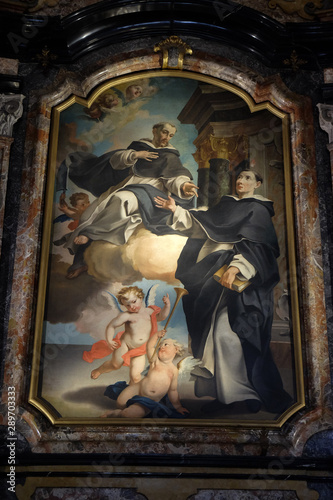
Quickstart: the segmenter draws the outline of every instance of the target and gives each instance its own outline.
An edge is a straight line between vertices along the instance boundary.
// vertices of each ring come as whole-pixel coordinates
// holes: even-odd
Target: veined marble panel
[[[11,75],[17,75],[18,71],[18,60],[5,58],[0,58],[0,74]]]

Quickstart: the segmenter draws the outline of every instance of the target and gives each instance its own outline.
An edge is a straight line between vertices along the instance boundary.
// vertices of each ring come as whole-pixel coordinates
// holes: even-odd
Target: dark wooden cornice
[[[313,22],[281,24],[255,10],[230,2],[220,2],[209,0],[172,1],[112,0],[100,2],[82,9],[62,19],[58,17],[44,17],[36,15],[25,15],[3,11],[0,20],[0,57],[14,58],[24,62],[33,62],[45,46],[57,57],[56,64],[68,64],[92,52],[116,43],[148,37],[158,37],[162,39],[173,34],[183,37],[193,37],[214,42],[241,50],[271,68],[298,70],[319,70],[333,65],[333,23],[317,23]],[[290,65],[292,54],[296,64]]]

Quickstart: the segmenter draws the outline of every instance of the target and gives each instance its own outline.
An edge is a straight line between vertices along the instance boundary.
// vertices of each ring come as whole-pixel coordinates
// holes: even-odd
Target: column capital
[[[7,136],[11,137],[14,125],[19,119],[22,115],[23,111],[23,107],[22,103],[25,96],[18,94],[0,94],[0,136]]]
[[[333,105],[319,103],[317,105],[319,112],[319,122],[321,129],[325,131],[328,134],[329,138],[329,143],[333,143]]]

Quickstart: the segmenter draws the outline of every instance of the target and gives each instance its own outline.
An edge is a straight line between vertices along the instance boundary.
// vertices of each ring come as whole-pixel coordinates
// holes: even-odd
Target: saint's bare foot
[[[83,235],[81,235],[77,236],[74,240],[74,243],[78,245],[82,245],[88,243],[89,239],[87,236]]]
[[[68,272],[66,276],[67,279],[74,279],[78,277],[81,274],[87,271],[88,270],[88,266],[84,265],[74,270]]]

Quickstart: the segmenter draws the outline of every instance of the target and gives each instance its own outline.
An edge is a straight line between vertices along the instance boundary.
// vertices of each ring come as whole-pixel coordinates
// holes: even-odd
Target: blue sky
[[[101,155],[107,151],[121,147],[125,148],[134,140],[146,137],[152,138],[152,125],[161,121],[169,121],[177,126],[177,132],[171,142],[179,151],[183,165],[191,171],[195,182],[197,178],[197,164],[192,156],[196,150],[193,142],[198,135],[195,126],[190,124],[186,125],[181,124],[177,117],[196,89],[198,82],[193,79],[165,77],[147,79],[147,85],[158,90],[153,95],[135,100],[114,112],[110,113],[100,121],[92,120],[84,111],[84,106],[75,104],[61,112],[60,121],[60,127],[67,123],[76,123],[76,138],[89,141],[94,154]],[[60,322],[56,324],[45,323],[45,343],[58,344],[93,344],[96,340],[89,335],[78,333],[73,323],[65,324]],[[170,332],[179,340],[187,343],[187,331],[184,313],[180,302],[170,324]],[[176,295],[172,286],[160,282],[155,304],[163,307],[162,296],[169,292],[172,308]],[[155,283],[144,280],[135,284],[142,288],[146,292],[151,285]],[[69,183],[68,197],[71,188]]]
[[[190,124],[182,125],[177,117],[197,87],[198,82],[193,79],[165,77],[149,78],[149,85],[158,88],[157,92],[151,96],[137,99],[123,108],[119,108],[119,112],[111,113],[99,123],[89,118],[84,111],[84,107],[78,104],[72,105],[61,113],[60,124],[77,122],[77,138],[86,138],[99,128],[98,140],[92,140],[93,153],[100,156],[107,151],[121,147],[126,148],[133,141],[144,137],[151,138],[152,125],[160,121],[169,121],[176,125],[177,132],[171,144],[179,150],[183,164],[191,171],[195,179],[198,167],[192,156],[196,149],[193,142],[198,135],[195,126]],[[109,126],[112,120],[113,126]]]

